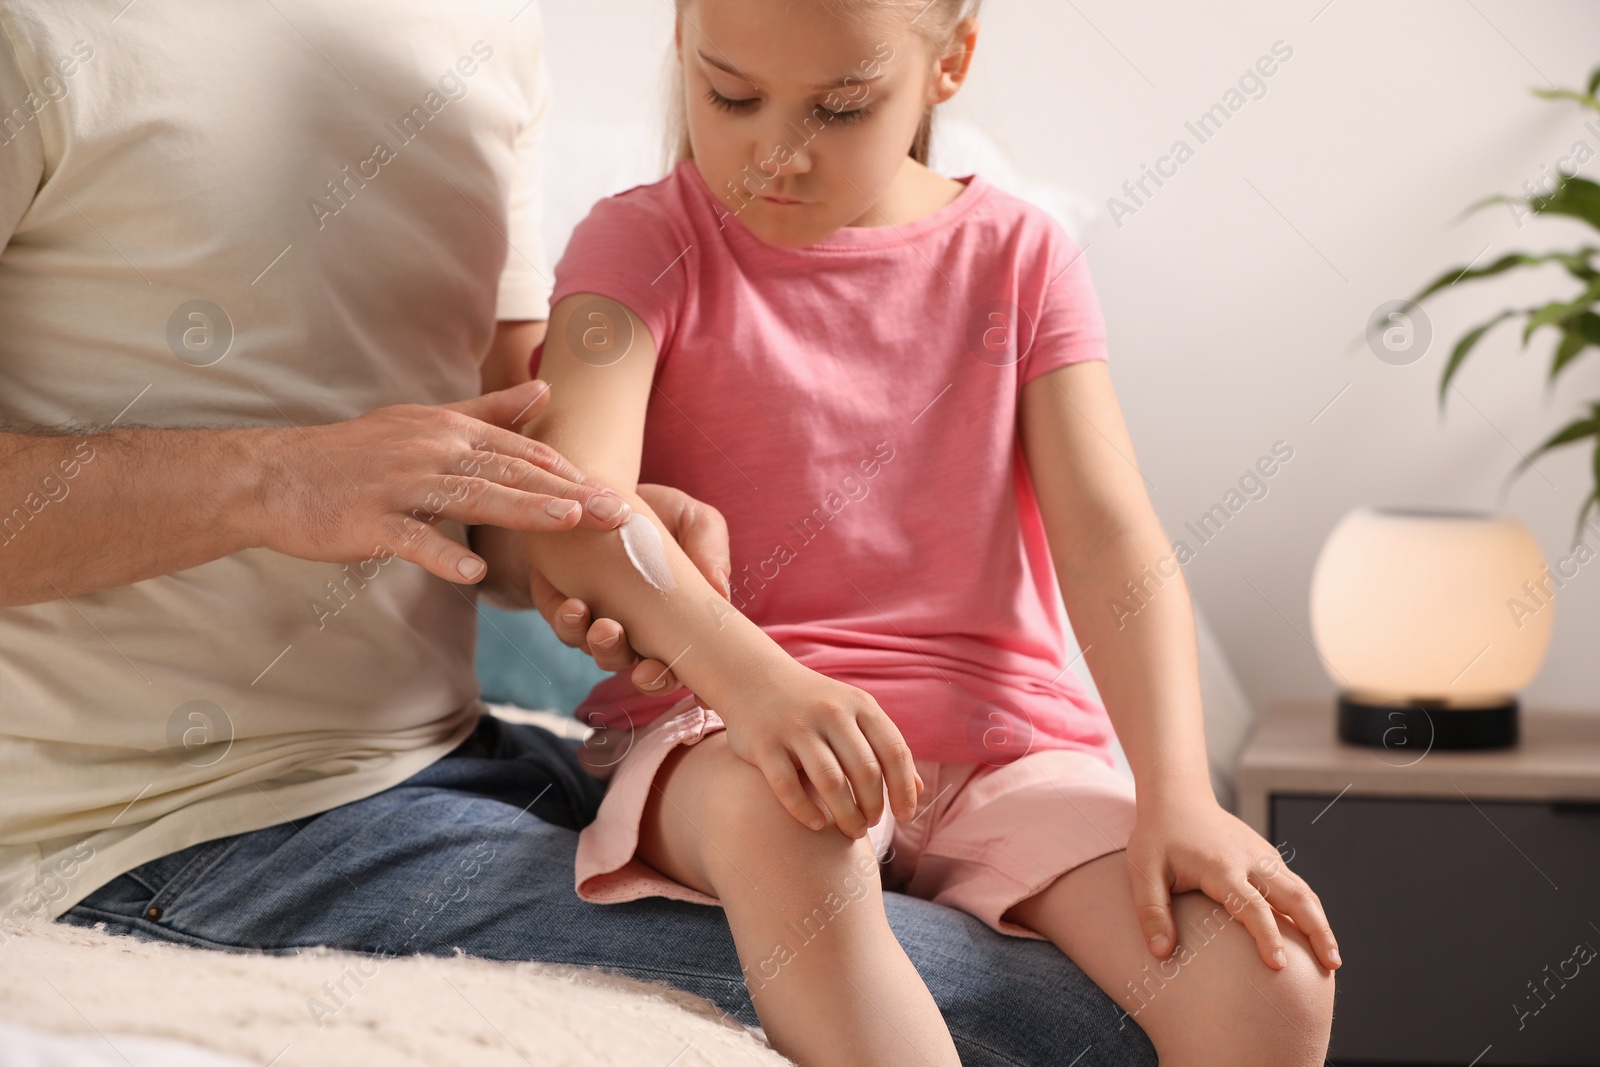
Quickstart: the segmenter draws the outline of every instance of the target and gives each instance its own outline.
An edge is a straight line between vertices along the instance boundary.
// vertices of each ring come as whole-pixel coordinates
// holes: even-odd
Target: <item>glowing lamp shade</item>
[[[1531,533],[1514,518],[1475,511],[1361,507],[1346,513],[1330,534],[1314,568],[1310,598],[1313,637],[1326,670],[1339,687],[1339,734],[1344,741],[1387,746],[1399,730],[1409,746],[1437,748],[1502,747],[1517,739],[1517,693],[1535,676],[1548,648],[1554,613],[1545,558]]]

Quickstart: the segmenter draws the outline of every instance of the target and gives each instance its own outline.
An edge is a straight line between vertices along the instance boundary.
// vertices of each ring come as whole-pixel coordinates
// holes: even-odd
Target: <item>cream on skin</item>
[[[634,511],[618,529],[627,555],[634,568],[648,584],[660,592],[668,593],[677,587],[671,572],[661,533],[653,522]]]

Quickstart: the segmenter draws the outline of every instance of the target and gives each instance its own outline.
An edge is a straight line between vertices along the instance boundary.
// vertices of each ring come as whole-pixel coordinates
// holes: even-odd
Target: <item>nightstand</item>
[[[1388,748],[1346,746],[1336,738],[1333,698],[1325,702],[1275,704],[1260,721],[1240,757],[1237,782],[1240,816],[1270,841],[1320,896],[1341,947],[1330,1062],[1343,1065],[1454,1065],[1458,1067],[1567,1067],[1600,1064],[1600,714],[1523,709],[1521,742],[1516,748],[1486,751],[1428,751],[1423,740],[1397,736]]]

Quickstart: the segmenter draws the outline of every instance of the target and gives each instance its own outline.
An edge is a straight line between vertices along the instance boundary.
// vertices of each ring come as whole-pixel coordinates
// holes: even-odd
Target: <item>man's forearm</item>
[[[258,544],[252,526],[266,488],[264,437],[272,430],[129,430],[82,436],[64,436],[0,433],[0,607],[28,604],[107,589],[196,566]]]

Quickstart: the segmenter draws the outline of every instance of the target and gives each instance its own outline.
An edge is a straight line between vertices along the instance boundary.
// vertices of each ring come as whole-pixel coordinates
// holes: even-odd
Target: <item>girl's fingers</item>
[[[581,649],[586,648],[586,635],[590,617],[587,605],[577,599],[567,599],[551,612],[553,616],[552,626],[558,637],[567,645]]]
[[[1247,871],[1235,874],[1219,873],[1202,881],[1201,888],[1209,896],[1220,903],[1244,925],[1256,942],[1259,954],[1265,963],[1274,970],[1282,969],[1287,963],[1281,932],[1271,906],[1251,882]]]
[[[566,597],[558,590],[535,568],[529,568],[529,593],[536,609],[563,643],[575,647],[582,647],[583,629],[588,623],[588,607],[580,600]]]
[[[627,641],[624,630],[620,623],[610,619],[600,619],[594,621],[585,634],[586,646],[597,666],[606,671],[615,672],[628,669],[636,664],[638,658]]]
[[[882,772],[882,779],[887,786],[891,809],[899,821],[908,822],[915,818],[918,797],[922,789],[922,781],[915,767],[911,751],[900,732],[887,715],[880,710],[875,714],[869,713],[858,716],[857,723],[876,756]]]
[[[877,824],[883,814],[884,802],[884,780],[881,768],[870,745],[853,722],[829,732],[827,740],[848,780],[851,789],[869,826]]]
[[[644,659],[635,665],[631,677],[635,687],[648,694],[658,694],[675,690],[679,687],[680,682],[666,664],[654,659]]]
[[[1329,970],[1335,970],[1342,965],[1336,940],[1317,895],[1307,883],[1274,856],[1269,859],[1271,873],[1263,875],[1259,866],[1252,869],[1251,878],[1275,910],[1287,916],[1300,931],[1306,935],[1319,961]]]
[[[1150,951],[1158,958],[1165,958],[1175,946],[1170,908],[1170,888],[1165,879],[1165,866],[1158,857],[1147,857],[1136,864],[1130,856],[1128,871],[1140,929]]]
[[[810,735],[794,746],[794,752],[810,782],[827,806],[840,830],[852,838],[859,839],[867,834],[868,824],[852,794],[849,780],[832,749],[819,736]]]
[[[790,754],[780,748],[761,757],[757,765],[764,775],[780,804],[798,821],[814,830],[822,829],[826,824],[824,814],[811,799],[804,788]]]
[[[701,502],[689,500],[684,508],[676,536],[685,552],[718,593],[726,599],[731,597],[731,566],[729,533],[725,519],[717,509]]]
[[[731,597],[731,565],[728,529],[724,517],[716,508],[695,499],[673,487],[646,483],[638,486],[637,493],[656,513],[691,561],[719,594],[726,599]]]

